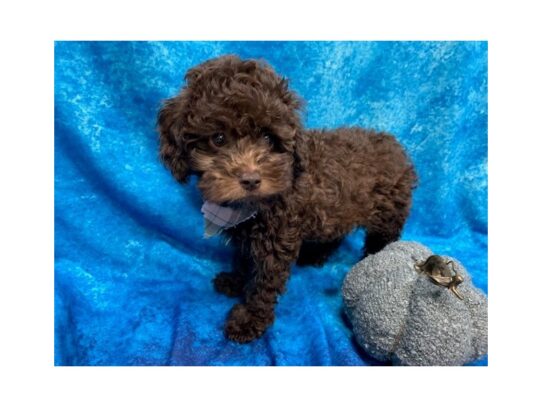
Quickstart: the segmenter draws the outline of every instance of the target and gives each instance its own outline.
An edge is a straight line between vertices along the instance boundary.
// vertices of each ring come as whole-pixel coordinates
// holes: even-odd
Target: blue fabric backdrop
[[[226,53],[265,59],[290,80],[291,86],[307,101],[304,121],[307,127],[364,126],[395,133],[411,155],[421,179],[415,194],[413,209],[403,237],[428,245],[434,252],[454,256],[466,265],[476,284],[487,293],[487,42],[57,42],[55,46],[55,364],[60,365],[353,365],[376,364],[356,346],[349,327],[342,316],[341,283],[348,270],[359,258],[364,231],[353,232],[323,268],[294,267],[287,291],[278,304],[276,323],[261,339],[243,346],[225,340],[222,327],[234,300],[215,293],[210,282],[214,274],[229,267],[230,249],[218,239],[203,239],[202,203],[193,178],[188,187],[179,186],[158,160],[155,121],[160,102],[178,92],[186,69],[207,59]],[[487,358],[474,364],[487,365]]]

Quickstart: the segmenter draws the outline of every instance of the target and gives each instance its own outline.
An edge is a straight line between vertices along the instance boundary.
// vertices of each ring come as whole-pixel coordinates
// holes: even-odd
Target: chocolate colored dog
[[[248,342],[262,335],[274,320],[274,309],[278,295],[284,292],[292,263],[297,260],[298,264],[321,264],[339,244],[344,236],[357,227],[366,227],[365,255],[375,253],[399,237],[411,206],[411,196],[416,180],[413,166],[398,142],[390,135],[360,128],[342,128],[329,131],[303,129],[299,115],[301,100],[288,86],[288,82],[263,61],[242,60],[235,56],[227,55],[206,62],[189,70],[185,76],[186,84],[178,95],[166,101],[159,114],[160,156],[177,180],[184,182],[191,173],[199,177],[198,187],[206,201],[232,208],[254,208],[256,214],[246,221],[224,231],[236,247],[233,271],[220,273],[214,279],[215,289],[229,296],[243,296],[243,301],[232,308],[224,330],[228,338],[241,343]]]

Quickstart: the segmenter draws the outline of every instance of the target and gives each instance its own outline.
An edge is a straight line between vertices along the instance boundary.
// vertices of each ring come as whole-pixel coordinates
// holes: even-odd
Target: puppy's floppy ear
[[[284,103],[291,109],[297,111],[303,109],[304,103],[302,99],[293,91],[289,89],[289,81],[285,78],[281,78],[280,83],[281,97]]]
[[[278,89],[279,89],[280,98],[288,110],[290,114],[287,114],[289,125],[294,128],[294,139],[297,139],[297,136],[302,132],[301,113],[304,109],[305,105],[304,100],[294,91],[290,89],[288,79],[284,78],[280,78]]]
[[[300,113],[304,108],[304,101],[294,91],[289,89],[289,81],[285,78],[281,78],[280,82],[281,98],[290,111],[289,119],[289,123],[292,128],[293,135],[292,142],[294,165],[294,170],[293,174],[295,180],[304,170],[298,151],[298,140],[303,130],[303,127],[301,122]]]
[[[158,128],[160,136],[159,142],[160,146],[159,154],[162,161],[180,183],[185,183],[189,174],[188,153],[182,129],[182,114],[184,103],[182,96],[178,96],[165,101],[158,115]]]

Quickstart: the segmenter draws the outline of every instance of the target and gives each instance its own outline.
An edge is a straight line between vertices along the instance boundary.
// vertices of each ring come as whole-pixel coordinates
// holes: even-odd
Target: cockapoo
[[[398,239],[410,209],[412,191],[417,180],[413,165],[396,139],[388,134],[357,128],[342,128],[328,131],[304,129],[300,120],[301,99],[288,87],[288,82],[263,61],[241,59],[236,56],[226,55],[203,63],[189,70],[185,76],[186,84],[178,95],[166,101],[159,112],[160,156],[177,180],[183,184],[191,173],[199,177],[198,186],[205,200],[204,211],[206,220],[214,231],[227,235],[235,248],[233,271],[219,273],[214,280],[215,290],[230,296],[243,296],[243,301],[232,308],[225,327],[226,337],[243,344],[261,336],[274,320],[274,309],[279,295],[284,292],[292,264],[322,264],[347,234],[357,227],[366,227],[364,255],[375,253],[391,242]]]

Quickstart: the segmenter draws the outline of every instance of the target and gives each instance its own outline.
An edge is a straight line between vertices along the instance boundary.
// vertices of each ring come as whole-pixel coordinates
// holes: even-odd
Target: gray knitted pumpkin
[[[446,261],[452,260],[455,271],[465,280],[456,288],[461,299],[450,290],[436,284],[426,275],[417,271],[415,265],[422,263],[432,254],[429,249],[419,243],[399,241],[391,244],[375,255],[370,255],[353,267],[346,277],[342,289],[346,312],[352,324],[356,340],[369,355],[381,361],[390,361],[396,365],[462,365],[479,358],[487,353],[487,297],[472,285],[472,280],[464,268],[457,260],[443,256]]]

